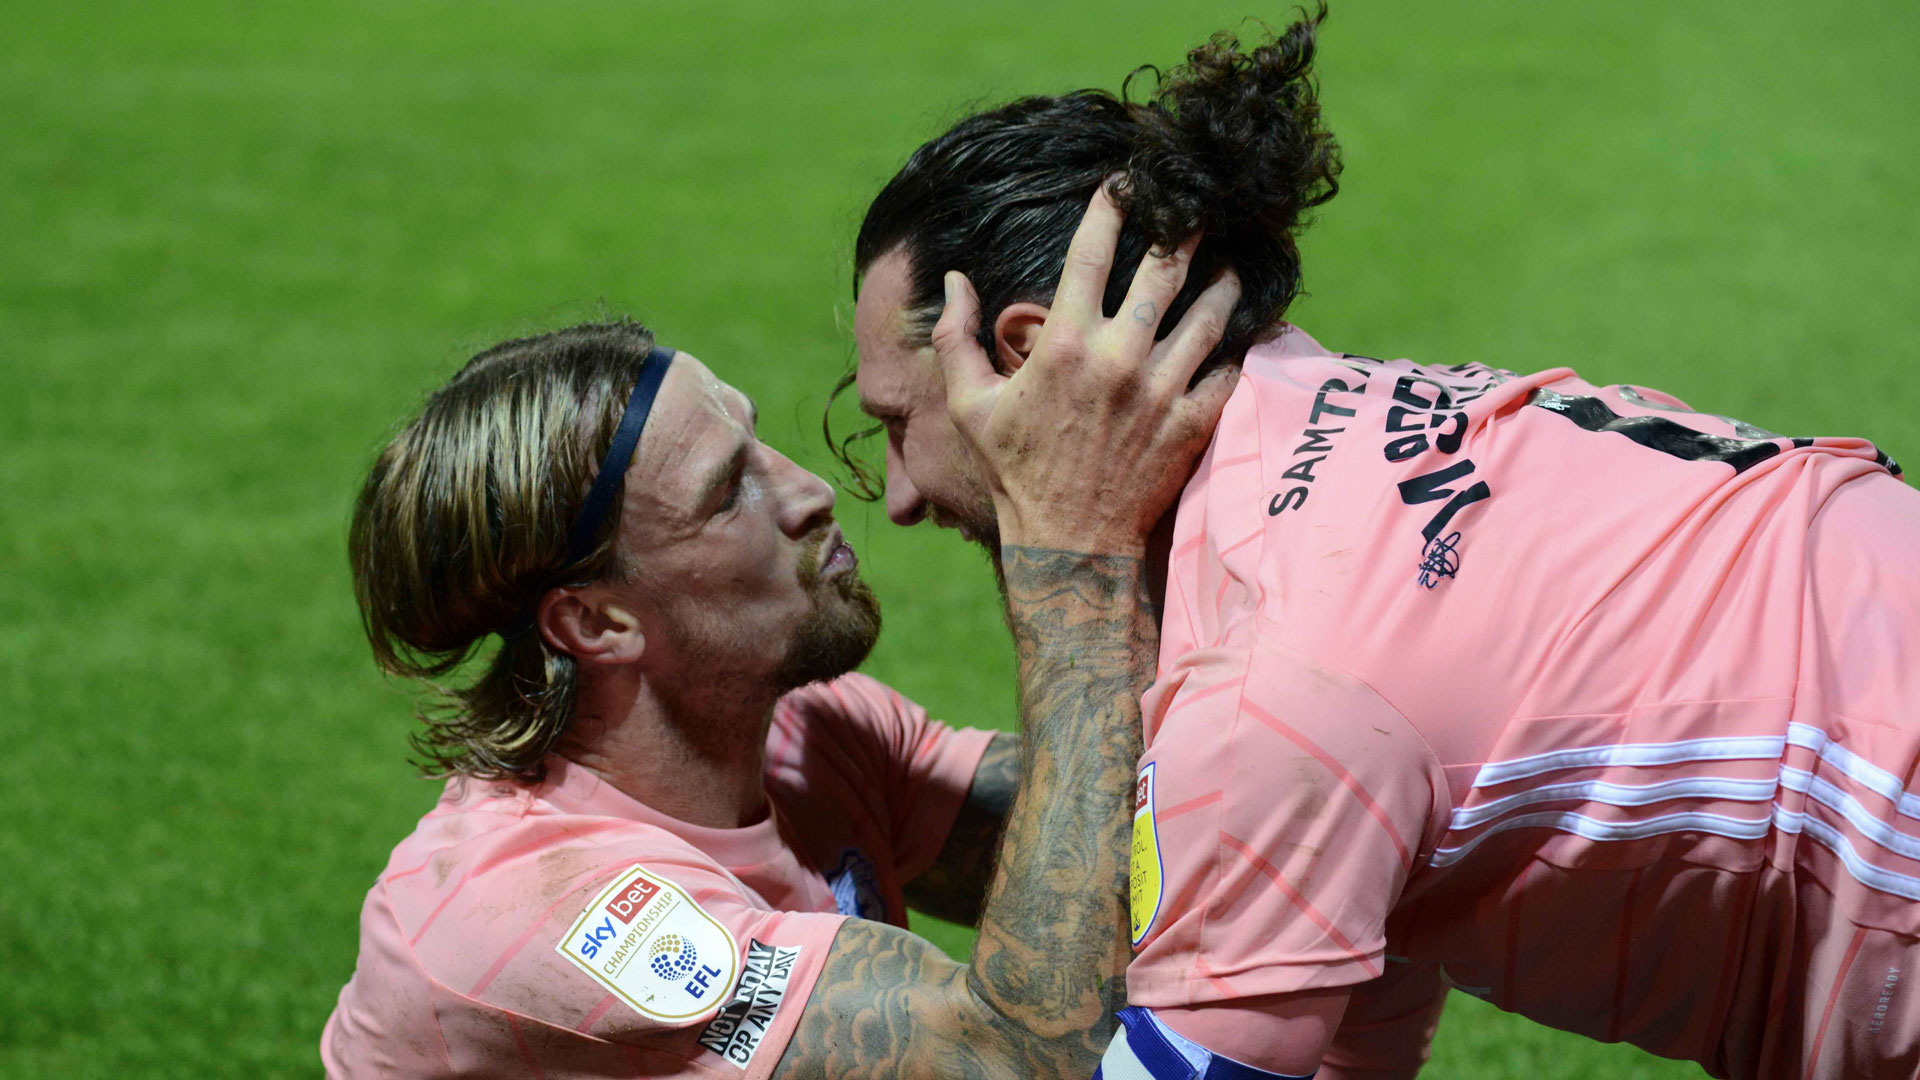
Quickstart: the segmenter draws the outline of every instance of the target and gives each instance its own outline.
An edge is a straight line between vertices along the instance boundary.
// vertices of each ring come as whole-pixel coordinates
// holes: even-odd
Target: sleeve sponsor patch
[[[642,1015],[668,1022],[683,1021],[711,1011],[726,1000],[740,966],[732,934],[671,881],[635,866],[622,874],[592,900],[555,949]]]
[[[700,1044],[743,1068],[747,1067],[762,1044],[784,999],[791,975],[801,951],[801,947],[781,947],[750,940],[742,973],[733,997],[707,1025],[698,1040]]]
[[[1140,768],[1136,786],[1136,806],[1132,826],[1129,874],[1130,941],[1137,948],[1142,944],[1158,915],[1163,892],[1163,876],[1155,816],[1154,763],[1148,762]]]

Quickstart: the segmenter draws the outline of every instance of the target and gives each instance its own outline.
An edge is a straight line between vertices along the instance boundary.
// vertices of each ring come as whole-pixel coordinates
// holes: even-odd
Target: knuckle
[[[1137,298],[1158,305],[1153,312],[1157,316],[1164,315],[1165,308],[1179,289],[1181,282],[1178,274],[1163,266],[1141,269],[1132,284],[1130,301]]]
[[[1227,328],[1227,320],[1222,314],[1208,310],[1201,310],[1192,312],[1192,331],[1198,338],[1210,342],[1216,342],[1224,335]]]
[[[1087,243],[1081,243],[1069,248],[1066,259],[1066,265],[1071,269],[1082,271],[1102,271],[1111,263],[1111,254],[1104,245]]]
[[[1047,342],[1049,355],[1057,357],[1055,363],[1070,363],[1089,348],[1090,343],[1089,336],[1077,323],[1064,319],[1056,323],[1050,323],[1047,328]]]
[[[1143,374],[1138,366],[1122,359],[1115,359],[1101,365],[1098,369],[1098,384],[1115,400],[1129,402],[1143,396]]]

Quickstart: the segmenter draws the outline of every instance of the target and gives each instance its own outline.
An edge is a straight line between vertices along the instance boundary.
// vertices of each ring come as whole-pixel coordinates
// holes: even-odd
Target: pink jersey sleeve
[[[995,732],[981,729],[956,729],[930,718],[924,709],[888,686],[866,676],[854,674],[790,694],[776,723],[806,724],[806,736],[784,745],[803,746],[808,754],[833,756],[832,770],[865,804],[866,816],[885,827],[896,877],[904,884],[927,869],[942,849],[980,760]],[[817,768],[801,771],[810,778],[820,775]]]
[[[773,1071],[843,918],[839,915],[771,911],[720,865],[657,831],[604,823],[581,835],[575,819],[560,819],[550,831],[537,824],[505,831],[496,851],[472,854],[464,873],[440,880],[436,859],[390,870],[373,890],[363,911],[362,955],[323,1038],[322,1055],[331,1076],[601,1077],[613,1075],[763,1077]]]
[[[1145,707],[1156,736],[1142,762],[1132,861],[1134,934],[1138,954],[1127,975],[1131,1005],[1163,1007],[1349,986],[1377,979],[1385,969],[1385,923],[1415,862],[1445,819],[1445,779],[1429,747],[1400,714],[1359,681],[1265,637],[1262,620],[1248,620],[1228,644],[1196,650],[1165,668]]]

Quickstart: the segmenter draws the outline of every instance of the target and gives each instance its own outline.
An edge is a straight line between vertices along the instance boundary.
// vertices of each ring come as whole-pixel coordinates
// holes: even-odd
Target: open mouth
[[[858,565],[858,559],[854,549],[845,541],[837,525],[828,539],[822,546],[824,556],[819,568],[819,577],[823,579],[842,577],[854,573]]]

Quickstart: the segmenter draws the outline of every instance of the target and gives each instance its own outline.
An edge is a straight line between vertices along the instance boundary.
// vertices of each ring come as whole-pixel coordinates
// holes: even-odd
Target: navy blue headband
[[[651,349],[638,375],[624,413],[587,496],[568,534],[566,566],[577,562],[589,553],[608,511],[621,487],[661,384],[673,358],[675,351],[655,344]]]
[[[676,351],[655,344],[650,350],[642,365],[620,422],[600,465],[594,481],[569,531],[564,566],[572,566],[589,554],[606,516],[621,488],[659,389]],[[538,597],[503,634],[510,640],[523,636],[533,628],[538,604]]]

